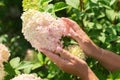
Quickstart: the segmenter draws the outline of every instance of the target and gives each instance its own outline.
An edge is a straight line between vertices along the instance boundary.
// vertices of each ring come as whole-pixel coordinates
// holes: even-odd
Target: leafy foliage
[[[45,80],[80,80],[80,78],[70,74],[68,74],[62,71],[44,55],[40,53],[35,51],[33,52],[34,56],[34,60],[25,61],[24,58],[26,54],[27,49],[32,49],[30,45],[23,37],[21,33],[21,29],[22,25],[21,24],[20,15],[22,11],[22,9],[21,5],[23,5],[23,9],[24,11],[33,8],[31,9],[36,9],[40,11],[46,11],[52,13],[54,16],[59,17],[67,17],[72,19],[78,23],[81,27],[89,36],[96,44],[102,48],[112,51],[119,55],[120,53],[120,0],[23,0],[22,2],[19,0],[12,0],[14,1],[8,0],[1,0],[0,3],[0,11],[1,9],[0,18],[0,42],[5,43],[10,49],[11,53],[11,57],[9,62],[5,62],[4,65],[5,70],[8,74],[6,75],[5,80],[8,80],[17,75],[23,73],[34,73],[41,77]],[[111,80],[120,79],[119,75],[120,71],[117,71],[113,73],[110,72],[100,65],[99,62],[91,58],[89,58],[86,60],[91,69],[93,70],[100,80]],[[64,44],[65,46],[69,44],[77,44],[72,40],[68,38],[64,38],[65,42]],[[15,57],[18,56],[20,57]]]

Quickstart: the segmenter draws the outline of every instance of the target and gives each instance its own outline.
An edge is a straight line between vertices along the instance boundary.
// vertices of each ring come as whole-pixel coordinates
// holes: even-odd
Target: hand
[[[69,30],[69,31],[68,35],[72,37],[74,39],[79,41],[81,39],[83,41],[91,41],[87,35],[80,27],[76,22],[67,18],[60,18],[62,19]]]
[[[87,65],[85,61],[82,60],[75,56],[74,56],[67,51],[61,48],[57,48],[57,53],[53,53],[47,50],[43,49],[40,50],[46,55],[46,56],[50,58],[50,60],[54,62],[60,69],[64,71],[78,76],[82,78],[80,79],[86,80],[90,80],[95,78],[95,80],[97,80],[97,78]],[[57,54],[58,52],[60,55],[59,57]]]
[[[69,36],[77,41],[79,45],[84,52],[87,56],[94,57],[96,54],[93,53],[93,51],[97,50],[96,51],[95,53],[97,53],[98,48],[99,49],[92,41],[88,36],[80,27],[76,22],[67,18],[61,18],[64,22],[67,27],[68,28],[69,28],[68,36]]]
[[[105,68],[111,71],[119,70],[120,69],[120,65],[118,63],[120,60],[120,56],[115,54],[115,53],[102,49],[92,42],[92,41],[87,35],[79,26],[77,23],[67,18],[60,18],[65,22],[66,26],[70,28],[69,35],[79,43],[79,45],[87,56],[97,59]]]

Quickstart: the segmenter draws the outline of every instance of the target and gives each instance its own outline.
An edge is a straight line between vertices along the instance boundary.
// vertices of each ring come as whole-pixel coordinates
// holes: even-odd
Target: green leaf
[[[120,22],[120,11],[117,15],[118,19],[118,22]]]
[[[101,7],[105,7],[107,9],[111,9],[110,5],[110,1],[106,0],[98,0],[98,2],[99,2]]]
[[[117,36],[113,34],[109,34],[111,35],[107,36],[106,40],[107,42],[116,41],[117,40]]]
[[[118,23],[114,28],[118,31],[120,32],[120,23]]]
[[[47,57],[45,57],[45,65],[50,59]]]
[[[30,63],[32,62],[25,61],[21,61],[23,62],[20,62],[19,66],[15,69],[20,70],[28,68],[34,65]]]
[[[55,2],[55,7],[54,11],[56,12],[64,9],[68,7],[67,6],[64,2],[57,2],[56,4]]]
[[[106,80],[120,80],[120,70],[118,70],[114,72],[110,72],[108,76],[108,79]]]
[[[29,74],[31,72],[32,68],[32,66],[30,66],[28,67],[23,70],[25,72],[23,73]]]
[[[74,8],[79,9],[80,4],[80,0],[65,0],[67,4],[73,7]]]
[[[104,43],[106,39],[105,34],[106,33],[101,33],[101,37],[100,35],[98,38],[102,43]]]
[[[106,9],[106,15],[108,19],[112,22],[115,20],[116,14],[114,10]]]
[[[20,59],[19,57],[15,57],[17,58],[12,58],[14,59],[10,60],[10,65],[14,68],[15,68],[19,65]]]
[[[41,5],[45,5],[51,2],[53,0],[40,0],[39,3]]]
[[[0,1],[0,6],[5,6],[5,5],[3,1]]]
[[[5,35],[1,35],[0,38],[0,42],[7,42],[8,36],[7,34],[3,34]]]
[[[114,4],[117,0],[111,0],[110,5],[110,6]]]
[[[39,63],[43,65],[44,61],[43,56],[43,54],[39,52],[37,56],[38,56],[38,60],[41,62]]]
[[[8,74],[12,76],[16,75],[15,71],[9,63],[5,62],[4,63],[4,69]]]
[[[54,9],[54,5],[53,4],[49,4],[49,5],[42,7],[43,11],[44,11],[52,13]]]
[[[114,79],[120,79],[120,70],[118,70],[113,73],[112,74]]]
[[[117,35],[117,33],[115,29],[116,28],[111,27],[110,28],[106,28],[106,31],[111,34],[116,35]]]
[[[18,75],[22,73],[18,70],[15,70],[15,73]]]
[[[32,66],[32,70],[36,69],[37,68],[43,66],[38,62],[36,63]]]
[[[72,39],[70,42],[70,44],[79,44],[74,40]]]
[[[102,25],[98,23],[96,23],[96,28],[98,29],[102,29]]]

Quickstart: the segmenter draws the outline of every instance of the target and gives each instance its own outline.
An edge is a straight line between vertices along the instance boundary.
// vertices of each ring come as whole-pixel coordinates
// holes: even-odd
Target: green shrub
[[[21,5],[21,2],[20,0],[11,1],[9,0],[1,0],[0,3],[1,10],[0,17],[2,18],[0,21],[0,34],[1,34],[0,38],[0,42],[2,42],[6,44],[10,49],[11,53],[11,57],[9,62],[5,62],[4,64],[5,70],[8,74],[6,75],[5,80],[8,80],[16,75],[23,73],[35,73],[39,76],[43,78],[45,80],[80,80],[80,78],[71,74],[66,73],[62,71],[53,63],[45,56],[39,52],[35,51],[33,52],[33,56],[34,60],[25,61],[23,57],[25,56],[25,53],[27,49],[31,48],[30,44],[24,39],[21,33],[21,26],[22,28],[20,17],[22,7],[20,6],[23,5],[23,11],[30,9],[36,9],[43,12],[46,11],[52,13],[54,16],[59,17],[67,17],[77,22],[80,26],[96,44],[100,47],[114,52],[119,55],[120,53],[120,5],[120,0],[23,0]],[[89,66],[94,72],[98,77],[101,80],[111,80],[120,79],[120,71],[117,71],[113,73],[110,72],[100,65],[99,62],[91,58],[87,58],[87,62]],[[73,42],[69,39],[65,39],[66,41],[64,45],[66,45]],[[7,11],[11,11],[11,7],[12,9],[17,11],[10,12],[9,15]],[[17,14],[14,16],[15,12]],[[20,56],[18,57],[15,56]]]

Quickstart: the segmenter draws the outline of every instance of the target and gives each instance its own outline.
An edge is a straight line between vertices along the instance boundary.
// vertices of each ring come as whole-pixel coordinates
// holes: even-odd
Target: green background
[[[96,44],[100,47],[114,52],[119,55],[120,53],[120,0],[22,0],[0,0],[0,42],[4,43],[9,49],[11,54],[9,61],[4,63],[4,67],[7,74],[5,77],[5,80],[9,80],[15,76],[22,73],[33,73],[39,76],[45,80],[80,80],[80,78],[71,74],[66,73],[62,71],[55,65],[44,55],[39,52],[33,48],[31,46],[24,38],[22,33],[21,32],[22,26],[22,22],[20,18],[21,15],[23,11],[25,11],[29,9],[36,9],[42,12],[46,11],[52,13],[54,16],[59,17],[67,17],[77,22],[80,26]],[[87,62],[91,69],[93,70],[100,80],[119,80],[120,78],[120,71],[113,72],[113,73],[107,70],[102,66],[99,63],[99,62],[91,58],[87,58]],[[28,50],[30,50],[32,55],[26,61],[26,55]],[[65,43],[65,45],[72,43],[68,38]]]

